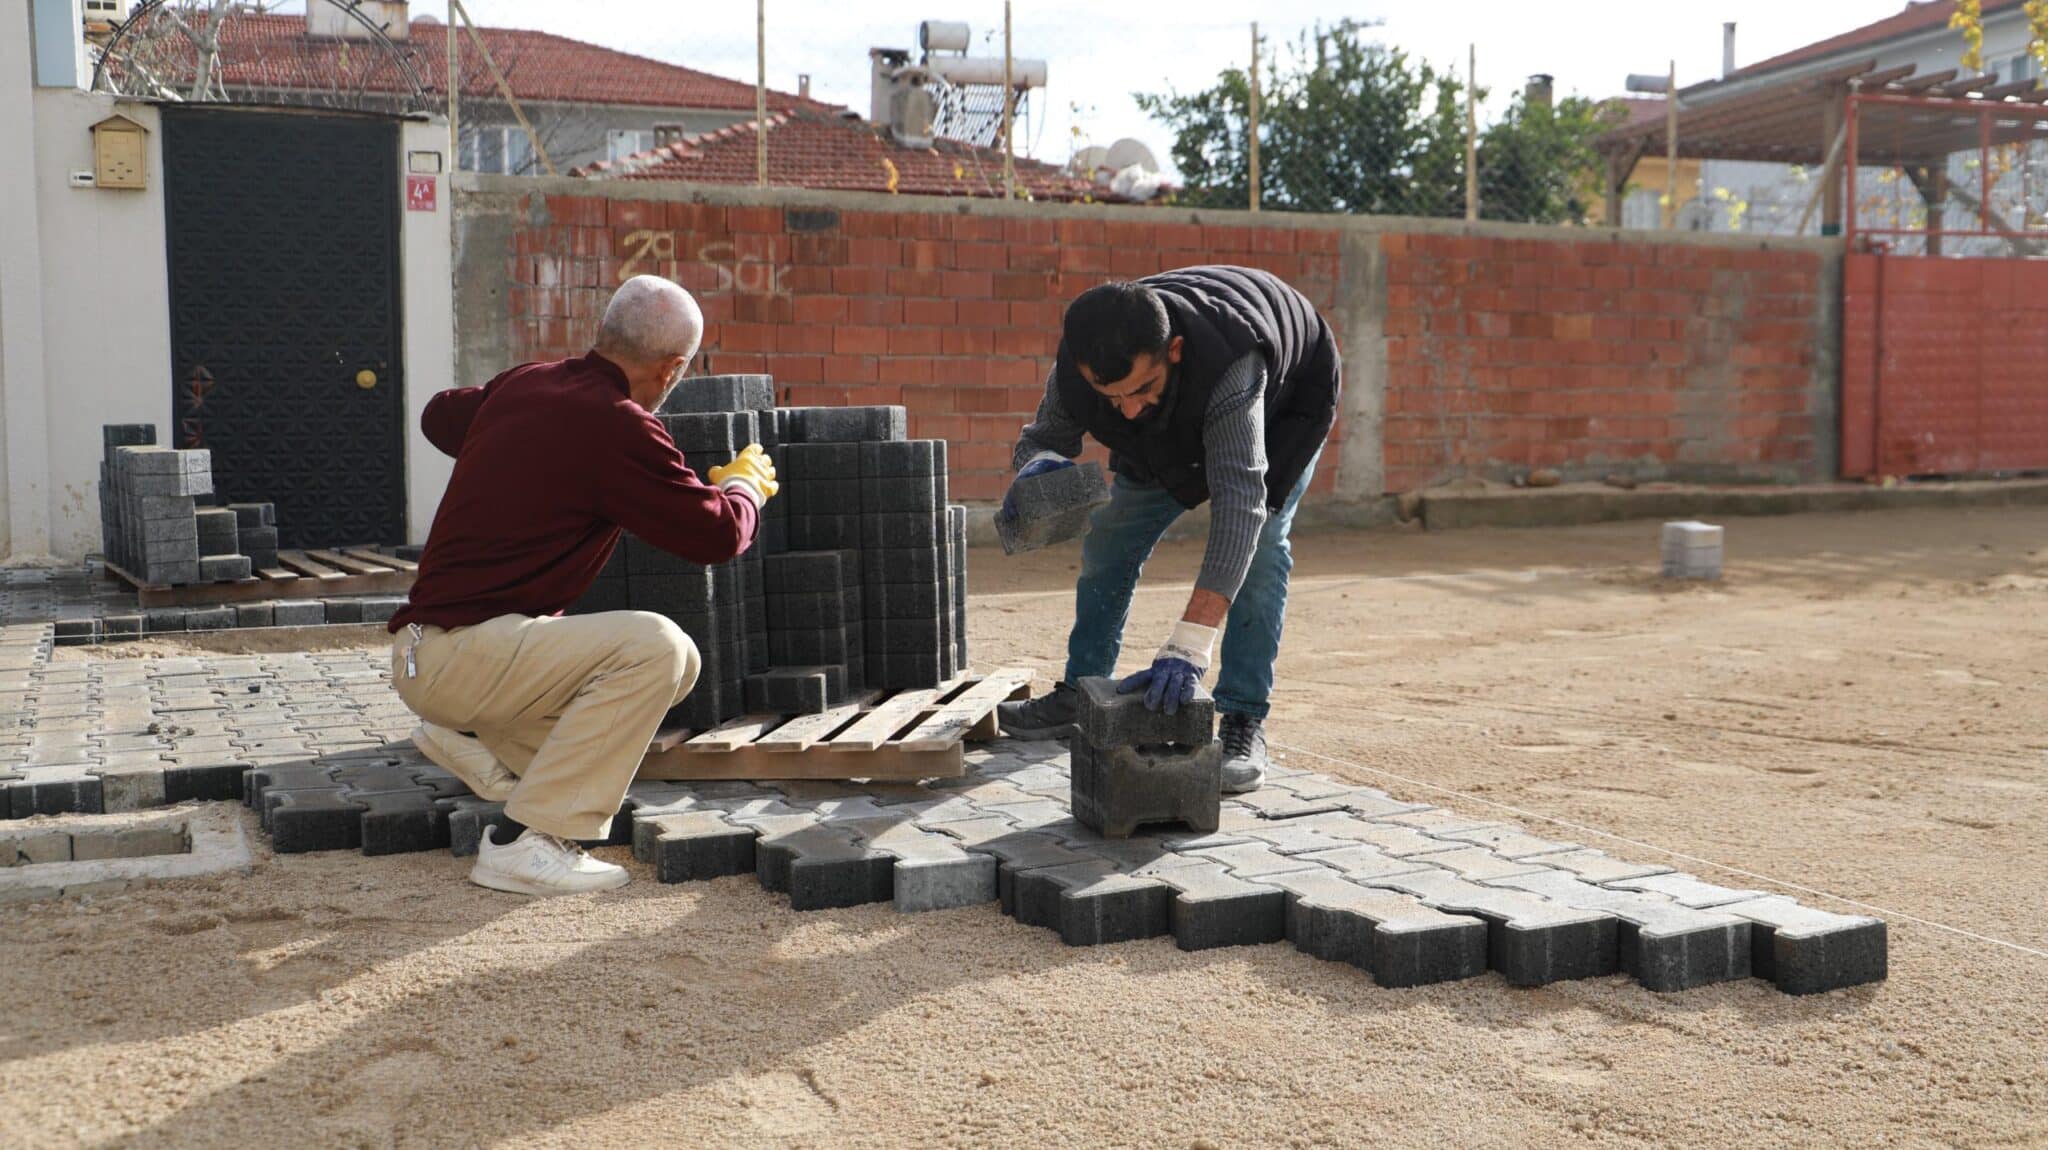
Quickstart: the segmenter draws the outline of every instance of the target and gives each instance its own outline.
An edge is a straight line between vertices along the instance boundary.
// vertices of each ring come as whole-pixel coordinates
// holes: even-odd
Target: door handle
[[[373,389],[377,386],[378,380],[376,372],[367,368],[358,371],[354,377],[356,385],[361,389],[368,390]]]

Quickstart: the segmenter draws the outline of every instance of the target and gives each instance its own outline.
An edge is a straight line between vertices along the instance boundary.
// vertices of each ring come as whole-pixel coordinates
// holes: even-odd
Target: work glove
[[[1011,521],[1018,517],[1015,502],[1015,484],[1025,479],[1062,469],[1075,466],[1073,461],[1047,451],[1037,456],[1020,469],[1010,488],[1006,493],[1000,512],[1001,518]]]
[[[1117,688],[1120,695],[1144,690],[1146,709],[1173,714],[1192,700],[1196,687],[1208,668],[1217,629],[1182,619],[1157,654],[1151,666],[1121,680]]]
[[[710,480],[724,491],[736,491],[749,498],[757,510],[779,491],[774,464],[759,444],[749,444],[727,465],[712,467],[707,474]]]

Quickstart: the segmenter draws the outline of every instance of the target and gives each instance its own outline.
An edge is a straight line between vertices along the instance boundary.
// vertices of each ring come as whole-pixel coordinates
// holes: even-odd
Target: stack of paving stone
[[[1143,692],[1120,694],[1113,680],[1093,676],[1076,684],[1078,694],[1077,733],[1071,752],[1071,805],[1075,819],[1107,838],[1129,838],[1142,823],[1178,823],[1200,831],[1216,831],[1220,815],[1221,747],[1214,739],[1214,699],[1198,685],[1195,697],[1172,713],[1147,709]]]
[[[156,446],[153,424],[103,426],[104,458],[101,467],[101,508],[103,551],[109,560],[150,584],[173,585],[250,579],[255,567],[276,565],[275,515],[269,504],[235,505],[229,508],[200,507],[199,500],[214,494],[209,450],[177,450]],[[245,537],[245,522],[257,529]],[[252,558],[268,559],[266,564],[252,563]]]
[[[707,567],[678,559],[628,534],[573,613],[642,609],[670,617],[696,642],[705,663],[694,692],[668,716],[669,724],[703,730],[748,712],[816,713],[863,690],[932,687],[965,670],[965,507],[949,507],[944,442],[907,439],[907,416],[902,406],[776,408],[770,376],[699,376],[679,383],[657,414],[689,465],[701,477],[751,443],[760,443],[775,462],[782,492],[765,506],[756,544],[733,562]]]
[[[1663,524],[1661,544],[1662,575],[1668,578],[1717,580],[1722,577],[1724,550],[1724,530],[1721,526],[1695,521],[1676,521]]]

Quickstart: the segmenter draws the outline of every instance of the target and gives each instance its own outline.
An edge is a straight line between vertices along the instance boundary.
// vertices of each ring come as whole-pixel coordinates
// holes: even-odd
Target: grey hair
[[[656,275],[637,275],[624,282],[611,297],[598,331],[594,349],[610,358],[641,364],[654,364],[676,355],[693,358],[701,340],[704,325],[701,310],[692,296],[677,284]]]

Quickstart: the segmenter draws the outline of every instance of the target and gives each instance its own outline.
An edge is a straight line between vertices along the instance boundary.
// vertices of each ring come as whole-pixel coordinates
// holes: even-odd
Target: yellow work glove
[[[742,492],[759,508],[779,491],[774,464],[759,444],[749,444],[729,464],[712,467],[708,473],[709,479],[723,490]]]

